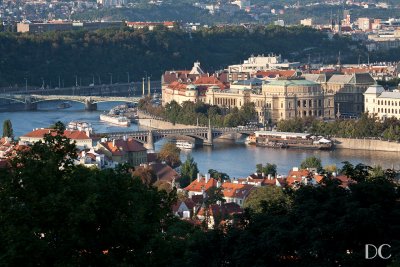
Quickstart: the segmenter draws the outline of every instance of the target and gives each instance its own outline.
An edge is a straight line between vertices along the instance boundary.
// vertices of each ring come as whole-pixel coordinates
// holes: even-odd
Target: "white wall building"
[[[367,112],[372,116],[375,114],[379,119],[383,120],[387,118],[396,117],[394,118],[400,119],[400,94],[399,90],[389,91],[385,91],[383,87],[379,85],[373,85],[368,88],[364,94],[364,100],[365,112]]]

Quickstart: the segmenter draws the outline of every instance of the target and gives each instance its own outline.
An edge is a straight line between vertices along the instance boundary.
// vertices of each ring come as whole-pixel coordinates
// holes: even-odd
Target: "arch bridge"
[[[144,97],[119,97],[97,96],[81,96],[59,95],[22,95],[4,94],[0,94],[0,99],[5,99],[25,104],[25,110],[35,110],[37,107],[37,103],[48,101],[67,101],[78,102],[84,104],[86,110],[97,110],[97,103],[108,102],[126,102],[135,103],[140,102],[138,101]]]
[[[106,136],[113,139],[132,138],[144,144],[144,146],[148,149],[154,150],[154,143],[162,139],[167,137],[182,136],[186,136],[194,138],[202,141],[204,145],[213,145],[213,139],[217,138],[225,134],[238,134],[249,135],[260,129],[256,127],[248,128],[224,127],[220,128],[202,127],[197,128],[183,129],[162,129],[143,131],[122,132],[100,133],[97,135],[102,136]]]

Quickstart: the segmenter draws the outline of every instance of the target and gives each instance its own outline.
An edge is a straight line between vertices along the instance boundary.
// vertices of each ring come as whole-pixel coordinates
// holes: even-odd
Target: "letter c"
[[[392,247],[388,244],[381,244],[383,245],[379,246],[378,251],[377,251],[380,258],[384,259],[388,259],[392,256],[391,255],[390,253],[387,257],[385,257],[382,255],[382,251],[383,247],[386,247],[390,248]]]

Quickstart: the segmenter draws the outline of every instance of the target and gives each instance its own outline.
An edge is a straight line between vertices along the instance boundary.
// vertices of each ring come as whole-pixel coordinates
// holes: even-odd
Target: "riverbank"
[[[373,139],[361,139],[339,138],[333,138],[333,139],[335,143],[335,147],[339,149],[349,149],[358,150],[379,151],[396,152],[400,152],[400,143],[396,142],[385,141]]]

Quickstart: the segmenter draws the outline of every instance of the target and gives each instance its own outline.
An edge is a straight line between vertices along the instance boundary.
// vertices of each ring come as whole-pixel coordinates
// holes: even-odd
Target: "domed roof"
[[[384,92],[385,90],[381,85],[375,84],[373,85],[371,85],[365,92],[365,94],[380,94]]]
[[[195,85],[191,84],[190,84],[186,86],[186,89],[189,90],[196,90],[197,87]]]

